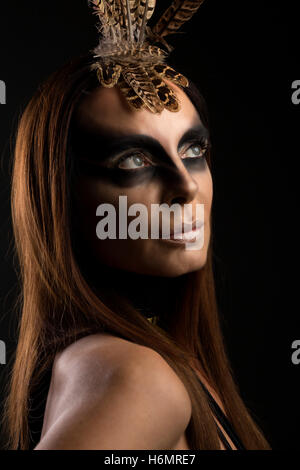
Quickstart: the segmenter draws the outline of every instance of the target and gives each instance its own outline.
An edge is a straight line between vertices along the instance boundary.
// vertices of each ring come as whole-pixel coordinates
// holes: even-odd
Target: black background
[[[299,262],[296,195],[298,189],[299,129],[300,107],[292,104],[292,81],[300,79],[299,60],[299,37],[300,18],[296,9],[297,2],[262,1],[258,2],[207,0],[197,14],[171,42],[176,48],[171,61],[198,85],[208,104],[213,139],[214,221],[214,245],[219,304],[228,350],[243,398],[255,414],[273,448],[287,450],[297,448],[300,416],[299,378],[300,367],[291,363],[292,342],[300,337],[298,270]],[[6,82],[8,104],[0,106],[0,129],[1,175],[0,190],[1,228],[0,339],[6,342],[8,363],[0,366],[0,382],[2,387],[10,369],[10,361],[16,345],[14,302],[17,289],[11,251],[12,239],[9,202],[10,180],[9,164],[14,132],[19,115],[40,82],[67,60],[96,46],[97,36],[94,21],[85,0],[15,1],[0,3],[0,79]],[[158,0],[157,17],[171,2]]]

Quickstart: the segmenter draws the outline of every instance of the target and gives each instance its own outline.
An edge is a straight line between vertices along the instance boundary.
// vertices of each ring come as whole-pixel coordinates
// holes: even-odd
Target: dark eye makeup
[[[122,169],[126,171],[139,170],[139,168],[144,168],[153,165],[157,165],[152,156],[147,152],[142,149],[138,149],[136,150],[132,150],[121,156],[112,157],[109,167],[114,168],[118,168]],[[205,158],[208,150],[210,146],[210,142],[207,138],[203,137],[202,139],[197,139],[193,142],[189,142],[189,144],[185,149],[183,153],[181,152],[184,163],[191,160],[197,159],[201,159]]]
[[[140,148],[131,149],[122,155],[113,155],[103,161],[105,162],[92,160],[86,158],[82,159],[100,167],[115,170],[120,170],[126,172],[135,172],[145,168],[158,165],[159,163],[155,157],[146,149]],[[196,139],[192,142],[190,142],[184,146],[184,150],[180,150],[180,157],[186,166],[195,160],[204,160],[210,147],[210,143],[208,138],[203,137],[200,139]]]
[[[87,164],[98,169],[108,169],[110,174],[114,171],[123,174],[128,173],[135,174],[143,170],[144,171],[161,167],[175,168],[174,162],[162,146],[158,140],[146,135],[132,135],[122,136],[105,135],[96,133],[90,134],[83,134],[77,133],[76,142],[74,146],[75,152],[81,162],[80,166]],[[198,124],[187,131],[181,138],[178,144],[178,153],[184,164],[189,167],[197,168],[196,162],[202,162],[202,168],[208,150],[211,146],[208,130],[203,126]]]

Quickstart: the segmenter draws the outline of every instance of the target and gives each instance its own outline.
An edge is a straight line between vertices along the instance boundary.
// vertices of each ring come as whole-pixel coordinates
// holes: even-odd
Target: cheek
[[[119,201],[119,196],[127,196],[127,210],[133,204],[139,203],[145,205],[148,211],[148,224],[151,211],[151,203],[156,201],[158,194],[158,189],[155,185],[151,185],[122,189],[116,186],[87,178],[82,179],[77,183],[76,196],[75,230],[78,235],[81,255],[90,260],[92,264],[100,262],[118,268],[126,269],[130,271],[137,271],[154,256],[151,250],[151,241],[147,240],[113,239],[99,240],[97,236],[96,229],[98,224],[102,218],[96,215],[96,210],[99,205],[104,203],[113,205],[116,210],[116,232],[119,233],[119,219],[118,215]],[[136,216],[127,216],[127,225]]]
[[[97,207],[101,204],[110,204],[114,206],[118,216],[119,200],[120,196],[127,196],[127,208],[136,203],[142,204],[147,207],[149,215],[151,212],[151,202],[158,202],[158,189],[156,185],[136,186],[129,188],[122,188],[105,182],[90,178],[80,178],[77,183],[74,193],[75,205],[75,220],[77,228],[82,231],[87,232],[94,237],[96,226],[100,219],[96,214]],[[128,217],[128,222],[132,217]]]
[[[206,178],[206,184],[207,202],[209,204],[210,210],[211,208],[213,197],[213,183],[212,176],[210,171],[208,171],[208,174]]]
[[[92,210],[94,214],[98,206],[103,203],[112,204],[118,211],[119,203],[119,196],[127,196],[127,206],[138,203],[142,204],[148,207],[150,207],[151,202],[157,202],[158,194],[158,187],[152,184],[136,186],[128,188],[121,188],[117,186],[99,181],[90,179],[81,179],[77,185],[75,198],[77,202],[77,207],[88,211]]]

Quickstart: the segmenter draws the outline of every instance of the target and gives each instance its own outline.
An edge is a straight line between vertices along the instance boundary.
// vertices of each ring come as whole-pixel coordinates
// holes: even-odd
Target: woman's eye
[[[197,143],[190,146],[184,154],[184,158],[197,158],[201,157],[206,153],[208,146],[206,143],[202,145]]]
[[[149,166],[149,163],[143,155],[139,154],[135,155],[131,155],[126,157],[124,157],[119,162],[117,166],[119,168],[129,170],[133,169],[142,168],[146,166]]]

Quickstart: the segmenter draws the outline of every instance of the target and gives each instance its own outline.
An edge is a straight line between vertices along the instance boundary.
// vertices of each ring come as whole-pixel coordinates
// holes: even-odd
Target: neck
[[[112,296],[115,293],[125,298],[146,317],[158,316],[160,318],[165,318],[172,314],[176,304],[178,289],[182,280],[182,276],[174,278],[155,276],[136,273],[108,267],[102,265],[100,278],[97,278],[97,283],[103,291],[109,292]]]

